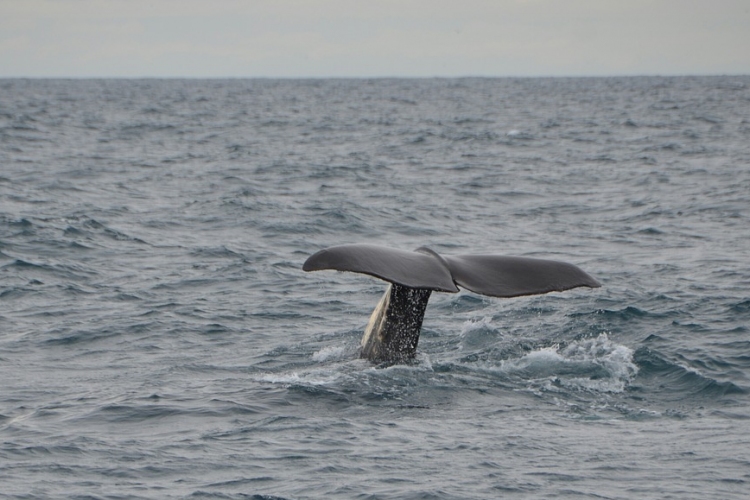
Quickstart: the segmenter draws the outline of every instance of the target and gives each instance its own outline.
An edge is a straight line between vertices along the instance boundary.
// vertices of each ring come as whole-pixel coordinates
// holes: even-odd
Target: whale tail
[[[480,294],[497,297],[512,297],[561,291],[584,286],[594,288],[601,286],[599,282],[576,266],[568,263],[534,258],[485,255],[442,256],[424,246],[412,252],[371,245],[356,244],[331,247],[320,251],[309,257],[303,265],[304,272],[328,269],[366,274],[388,281],[390,285],[372,314],[362,339],[361,357],[378,362],[399,362],[415,356],[425,310],[432,291],[455,293],[459,291],[459,286]]]
[[[361,341],[361,357],[376,361],[396,362],[410,359],[415,356],[423,319],[431,291],[427,289],[411,288],[391,283],[386,290],[371,316]]]

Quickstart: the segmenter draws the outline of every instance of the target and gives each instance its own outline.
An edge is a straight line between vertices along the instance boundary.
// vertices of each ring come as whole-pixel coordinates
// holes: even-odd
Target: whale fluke
[[[396,362],[409,359],[415,356],[425,309],[432,291],[455,293],[459,291],[459,286],[480,294],[496,297],[512,297],[561,291],[584,286],[594,288],[601,286],[598,281],[576,266],[565,262],[533,258],[490,255],[472,255],[442,256],[428,248],[423,247],[411,252],[374,245],[355,244],[336,246],[321,250],[308,258],[302,267],[305,272],[329,269],[367,274],[391,283],[372,315],[363,336],[361,356],[376,362]]]
[[[595,288],[601,286],[599,282],[576,266],[568,263],[534,258],[486,255],[445,256],[453,279],[456,284],[473,292],[494,297],[511,297],[549,293],[555,291],[562,291],[583,286]]]
[[[366,244],[351,244],[331,247],[321,250],[308,258],[303,266],[303,271],[312,271],[328,269],[366,274],[407,287],[449,292],[459,291],[448,268],[434,252],[422,248],[413,252]]]

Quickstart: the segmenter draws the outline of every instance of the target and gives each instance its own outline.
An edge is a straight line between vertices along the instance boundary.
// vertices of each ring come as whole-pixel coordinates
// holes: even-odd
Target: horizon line
[[[525,75],[445,75],[419,76],[389,75],[373,76],[340,75],[334,76],[185,76],[151,76],[147,75],[133,76],[107,76],[95,75],[79,76],[45,75],[30,76],[22,75],[0,75],[0,80],[333,80],[375,80],[398,79],[404,80],[451,79],[551,79],[596,78],[641,78],[645,77],[664,78],[695,77],[749,77],[750,73],[615,73],[613,74]]]

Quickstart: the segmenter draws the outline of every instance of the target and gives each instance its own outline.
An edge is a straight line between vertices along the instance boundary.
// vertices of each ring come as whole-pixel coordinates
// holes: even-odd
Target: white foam
[[[463,337],[467,334],[474,331],[484,329],[492,329],[492,318],[488,316],[484,317],[484,318],[476,320],[468,320],[464,322],[459,333],[459,337]]]
[[[574,342],[563,348],[556,346],[546,347],[529,353],[517,359],[505,360],[501,363],[500,369],[507,373],[519,374],[525,377],[541,381],[546,390],[554,390],[553,382],[565,388],[601,392],[622,392],[626,386],[638,373],[638,367],[633,361],[633,351],[629,348],[611,341],[605,332],[597,337]]]
[[[290,385],[299,385],[316,386],[332,384],[340,378],[340,374],[328,372],[290,372],[292,373],[267,374],[263,374],[257,377],[256,380],[273,384]]]
[[[506,132],[506,136],[510,138],[527,140],[533,138],[532,134],[529,133],[521,130],[515,129],[513,129]]]
[[[320,363],[333,360],[338,360],[343,358],[348,357],[349,353],[346,346],[328,346],[330,347],[325,347],[316,352],[312,356],[313,360]]]
[[[500,369],[505,372],[512,373],[530,370],[536,373],[541,373],[547,371],[553,372],[556,365],[565,361],[559,353],[556,345],[552,347],[547,347],[528,353],[520,358],[501,361]]]

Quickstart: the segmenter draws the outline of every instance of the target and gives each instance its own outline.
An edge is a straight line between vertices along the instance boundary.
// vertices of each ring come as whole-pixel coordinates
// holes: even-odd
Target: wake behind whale
[[[480,294],[496,297],[511,297],[541,294],[584,286],[594,288],[602,286],[598,281],[576,266],[568,263],[534,258],[491,255],[472,255],[442,256],[425,246],[411,252],[374,245],[355,244],[330,247],[311,255],[303,265],[304,272],[329,269],[367,274],[391,283],[371,315],[361,342],[361,357],[378,362],[398,362],[410,359],[415,356],[427,303],[433,291],[456,293],[459,286]]]

